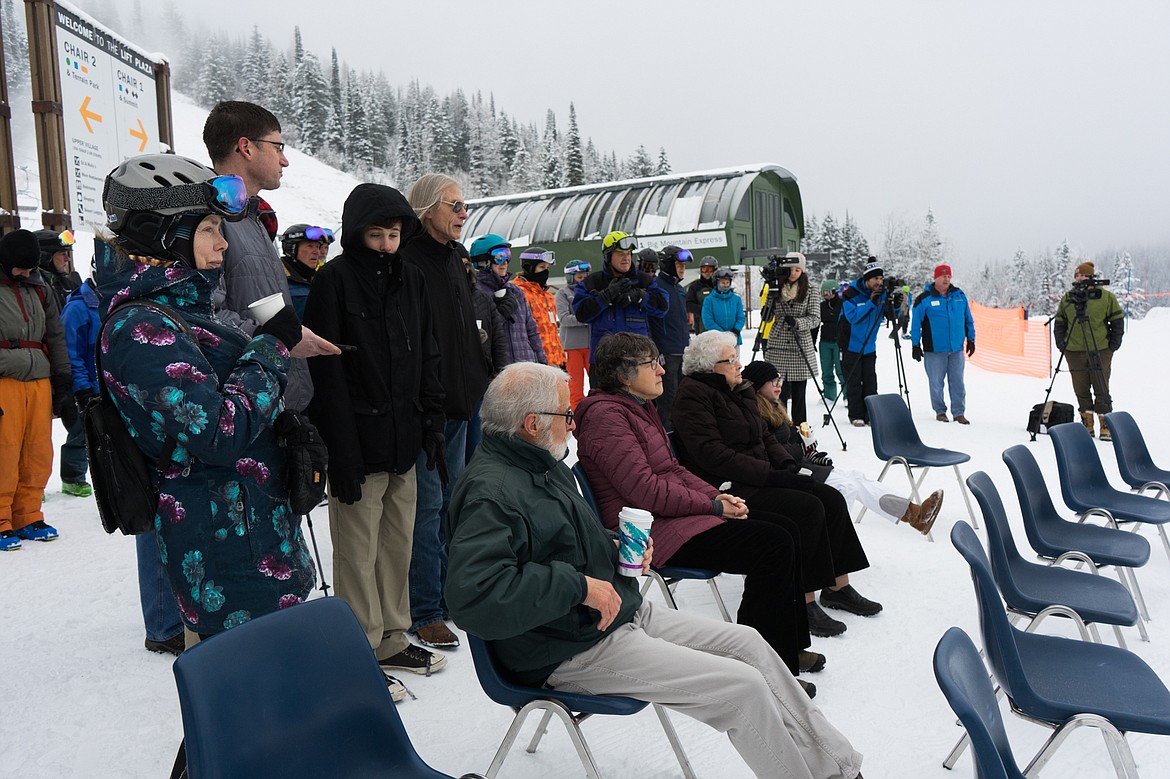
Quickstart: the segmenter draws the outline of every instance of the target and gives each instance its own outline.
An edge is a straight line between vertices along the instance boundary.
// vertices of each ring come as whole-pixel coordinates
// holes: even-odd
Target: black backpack
[[[178,442],[167,437],[158,461],[154,461],[142,452],[128,430],[106,386],[101,366],[101,349],[97,346],[95,357],[99,390],[82,411],[83,423],[94,495],[103,527],[108,534],[118,530],[127,536],[153,531],[159,497],[155,480],[159,462],[168,463]],[[153,309],[173,320],[198,345],[193,332],[182,316],[168,306],[148,300],[134,300],[118,305],[103,320],[103,328],[116,312],[127,306],[139,306]]]

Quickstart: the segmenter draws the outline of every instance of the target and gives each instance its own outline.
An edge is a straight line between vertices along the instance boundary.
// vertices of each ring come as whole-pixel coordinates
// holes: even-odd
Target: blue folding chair
[[[411,744],[366,637],[350,607],[338,597],[318,599],[254,619],[201,642],[182,654],[173,664],[182,715],[189,777],[305,776],[400,777],[415,779],[452,779],[424,764]]]
[[[1038,555],[1058,565],[1069,559],[1080,560],[1091,569],[1114,565],[1119,580],[1127,586],[1136,601],[1143,619],[1148,621],[1149,617],[1135,569],[1144,566],[1150,558],[1150,544],[1144,537],[1114,528],[1067,521],[1058,514],[1039,466],[1031,452],[1026,446],[1019,444],[1004,451],[1002,456],[1013,479],[1021,510],[1025,530],[1031,546]],[[1145,623],[1139,623],[1139,627],[1145,639]]]
[[[1121,522],[1133,522],[1135,531],[1143,524],[1151,524],[1157,527],[1167,555],[1170,559],[1170,540],[1167,536],[1165,526],[1170,520],[1170,502],[1115,489],[1108,481],[1092,438],[1083,426],[1072,422],[1050,428],[1049,433],[1055,452],[1061,490],[1064,502],[1083,519],[1094,515],[1103,517],[1114,526]]]
[[[678,609],[674,594],[674,590],[681,581],[692,580],[707,582],[712,592],[716,604],[724,620],[728,622],[733,622],[728,610],[721,596],[716,580],[721,572],[710,569],[676,566],[652,566],[646,580],[640,589],[643,597],[653,583],[657,582],[667,604],[673,609]],[[601,517],[597,501],[580,462],[573,464],[571,469],[578,483],[582,495],[592,508],[599,521]]]
[[[985,651],[995,678],[1007,696],[1014,714],[1055,730],[1023,772],[1026,776],[1036,776],[1071,731],[1084,726],[1100,728],[1118,777],[1137,777],[1136,765],[1124,733],[1131,732],[1170,735],[1170,693],[1155,672],[1140,657],[1124,649],[1088,641],[1086,629],[1080,624],[1083,641],[1019,630],[1009,623],[986,555],[973,529],[961,520],[952,527],[951,541],[970,566],[979,613]],[[944,765],[951,766],[958,755],[954,752]]]
[[[1132,596],[1122,584],[1092,573],[1030,563],[1021,557],[1015,544],[1003,504],[997,489],[985,472],[979,471],[968,478],[968,485],[975,496],[985,520],[993,574],[1000,593],[1013,615],[1012,622],[1024,615],[1035,621],[1050,613],[1060,614],[1064,608],[1073,610],[1087,625],[1096,643],[1101,641],[1095,623],[1112,625],[1120,647],[1127,647],[1120,626],[1141,625],[1137,607]],[[1053,611],[1053,607],[1059,605],[1063,609]]]
[[[1155,465],[1137,423],[1128,412],[1112,412],[1104,416],[1107,425],[1112,434],[1112,442],[1121,478],[1136,492],[1143,493],[1149,490],[1156,491],[1154,497],[1170,497],[1170,472]]]
[[[1019,769],[1008,741],[996,695],[988,678],[987,671],[976,648],[968,635],[958,627],[951,627],[946,631],[936,647],[933,660],[935,676],[941,690],[966,731],[972,745],[977,779],[1024,779],[1024,775]]]
[[[490,645],[478,636],[467,634],[478,679],[485,693],[495,702],[513,709],[517,713],[486,774],[487,779],[495,779],[529,713],[539,709],[545,713],[527,749],[530,754],[535,752],[552,716],[557,715],[564,723],[589,779],[600,779],[600,773],[579,726],[581,722],[596,713],[621,716],[635,714],[648,706],[646,702],[623,696],[601,696],[563,692],[552,689],[526,687],[513,683],[501,672]],[[657,704],[652,704],[687,779],[696,779],[693,770],[664,708]]]
[[[970,455],[961,452],[927,446],[921,441],[908,406],[899,394],[869,395],[864,399],[869,413],[871,433],[875,454],[886,462],[878,478],[879,483],[893,465],[899,464],[904,467],[912,492],[912,500],[916,503],[921,503],[919,489],[931,467],[953,467],[971,521],[978,529],[978,522],[973,511],[965,483],[958,466],[970,460]],[[913,468],[922,468],[917,481],[913,474]],[[866,511],[864,507],[855,521],[859,524]],[[933,541],[933,537],[928,534],[928,539]]]

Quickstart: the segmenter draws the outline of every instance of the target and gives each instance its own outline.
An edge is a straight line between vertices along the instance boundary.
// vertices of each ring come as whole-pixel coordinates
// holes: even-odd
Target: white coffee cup
[[[259,325],[263,325],[285,306],[283,295],[282,293],[275,293],[258,300],[249,305],[248,308],[253,318]]]
[[[496,298],[501,298],[505,296],[509,291],[505,288],[500,288],[493,293]]]
[[[618,566],[622,575],[636,577],[642,574],[643,561],[649,542],[653,517],[650,512],[632,507],[623,507],[619,513],[619,532],[620,540]]]

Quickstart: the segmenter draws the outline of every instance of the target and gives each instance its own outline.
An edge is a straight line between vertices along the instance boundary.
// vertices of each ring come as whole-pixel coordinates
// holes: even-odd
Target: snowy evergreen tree
[[[1050,316],[1055,312],[1057,304],[1064,291],[1062,286],[1057,281],[1057,267],[1052,255],[1045,251],[1039,257],[1037,278],[1039,282],[1039,293],[1030,306],[1026,305],[1030,312],[1030,317],[1034,318],[1037,313],[1044,318]]]
[[[505,179],[512,180],[511,174],[515,158],[520,148],[520,143],[517,130],[514,121],[510,120],[506,113],[501,111],[496,120],[496,132],[499,139],[499,151],[501,167]]]
[[[1146,291],[1134,271],[1132,256],[1126,250],[1115,255],[1114,266],[1110,274],[1111,288],[1128,317],[1143,319],[1148,311]]]
[[[631,157],[629,161],[627,173],[630,178],[643,178],[655,175],[655,166],[644,145],[639,145]]]
[[[1006,307],[1031,306],[1041,295],[1036,280],[1035,270],[1028,261],[1025,253],[1021,250],[1017,250],[1011,263],[1009,288],[999,299],[1000,304]]]
[[[316,55],[305,51],[293,75],[298,135],[298,148],[309,154],[316,154],[324,149],[328,140],[329,106],[329,90]]]
[[[263,104],[271,110],[281,122],[284,140],[295,145],[298,139],[295,101],[291,66],[287,56],[282,52],[275,52],[272,57],[267,89],[268,93],[267,101]]]
[[[347,84],[348,109],[346,113],[345,126],[346,159],[359,170],[370,170],[375,164],[372,136],[365,105],[360,91],[359,80],[350,72]]]
[[[945,245],[938,231],[935,218],[931,209],[928,210],[914,244],[914,255],[908,267],[899,270],[912,288],[920,288],[927,282],[933,279],[933,268],[944,261]]]
[[[302,61],[305,52],[304,51],[301,34],[299,26],[294,26],[293,62],[294,68],[299,67]]]
[[[237,72],[226,56],[226,46],[219,37],[212,35],[205,41],[203,57],[200,64],[200,75],[196,87],[196,100],[204,107],[209,108],[221,101],[233,98],[237,94],[236,77]]]
[[[602,172],[602,161],[599,153],[591,138],[586,141],[583,157],[584,183],[595,183],[603,181]]]
[[[258,27],[254,26],[248,41],[247,50],[241,76],[244,99],[263,105],[268,104],[271,98],[269,90],[271,64],[270,59],[270,49],[267,39],[261,35]]]
[[[557,188],[561,186],[561,160],[560,141],[554,112],[548,108],[546,115],[546,120],[542,148],[540,188],[545,189]]]
[[[343,99],[341,83],[341,73],[336,48],[331,50],[331,68],[330,73],[328,117],[326,135],[326,145],[335,155],[344,156],[345,152],[345,105]]]
[[[23,92],[31,89],[30,76],[30,65],[28,43],[23,18],[18,17],[15,8],[16,0],[3,0],[2,16],[0,22],[3,28],[4,63],[10,90],[14,92]]]
[[[819,232],[820,236],[818,251],[830,254],[830,257],[821,270],[825,277],[838,279],[844,281],[852,277],[849,268],[849,255],[842,230],[838,225],[835,217],[829,211],[822,219]]]
[[[657,164],[654,175],[667,175],[671,173],[671,167],[664,147],[660,147]]]
[[[574,104],[570,102],[568,126],[564,141],[565,155],[563,185],[568,186],[577,186],[586,183],[584,160]]]
[[[623,180],[627,177],[623,168],[617,159],[616,152],[612,152],[608,155],[601,156],[600,177],[599,181],[606,182],[611,182]]]
[[[861,275],[867,259],[871,252],[867,241],[848,211],[846,211],[844,224],[841,231],[841,251],[844,261],[835,263],[832,277],[852,278]]]
[[[806,254],[810,252],[821,252],[820,243],[821,239],[820,224],[814,213],[809,216],[805,221],[804,232],[801,242],[801,251]]]

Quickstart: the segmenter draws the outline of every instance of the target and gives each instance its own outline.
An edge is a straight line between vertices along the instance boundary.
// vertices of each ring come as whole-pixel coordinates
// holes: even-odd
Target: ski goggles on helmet
[[[151,211],[166,215],[202,207],[231,221],[238,221],[246,215],[249,198],[243,179],[234,175],[221,175],[205,181],[175,186],[136,188],[127,187],[112,179],[108,180],[105,194],[108,201],[127,211]]]
[[[694,259],[692,254],[689,250],[683,249],[677,253],[673,261],[686,263],[690,262]]]
[[[56,235],[59,246],[58,251],[65,250],[71,250],[75,242],[75,238],[73,232],[67,229]]]
[[[614,241],[608,246],[605,248],[611,251],[617,250],[626,251],[631,251],[637,248],[635,237],[627,235]]]
[[[509,247],[505,246],[497,247],[489,251],[492,265],[500,265],[507,264],[511,258],[511,252]]]
[[[565,275],[574,275],[578,273],[589,273],[591,270],[591,264],[585,261],[570,261],[565,268]]]
[[[523,252],[520,256],[521,261],[544,262],[554,266],[555,262],[555,251],[544,250],[535,252],[529,251]]]
[[[298,241],[305,240],[312,242],[318,242],[323,241],[328,244],[332,243],[335,239],[332,229],[315,226],[310,226],[301,231],[293,232],[285,236],[284,240]]]

